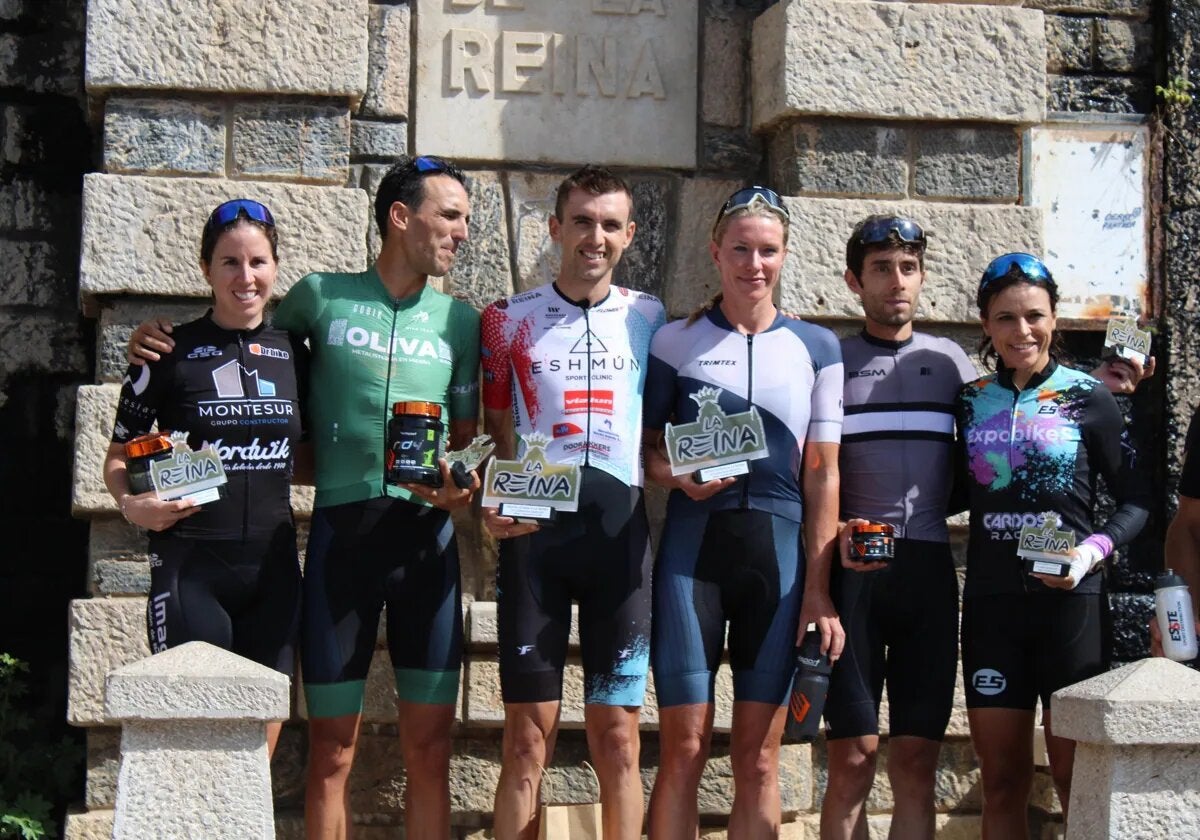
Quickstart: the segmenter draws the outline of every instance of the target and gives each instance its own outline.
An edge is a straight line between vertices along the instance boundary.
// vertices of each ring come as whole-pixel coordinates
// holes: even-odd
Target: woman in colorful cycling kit
[[[970,509],[970,532],[961,637],[971,735],[983,771],[983,834],[995,837],[1026,837],[1026,808],[1033,777],[1031,746],[1035,704],[1040,697],[1053,780],[1065,813],[1068,805],[1075,742],[1052,735],[1051,693],[1107,669],[1105,642],[1106,600],[1099,568],[1114,548],[1136,536],[1147,518],[1147,500],[1120,412],[1110,391],[1094,377],[1060,364],[1055,357],[1057,286],[1043,262],[1028,254],[1008,254],[994,260],[982,275],[977,298],[984,333],[983,360],[995,363],[996,372],[963,386],[958,399],[959,444],[965,463]],[[1022,528],[1044,522],[1075,537],[1066,576],[1029,571],[1016,551]],[[1117,501],[1116,509],[1100,527],[1094,520],[1095,478],[1101,475]]]
[[[707,309],[661,328],[652,339],[645,391],[645,468],[653,480],[672,489],[654,579],[651,653],[660,711],[661,760],[650,808],[650,835],[656,838],[695,838],[697,831],[697,790],[711,741],[715,677],[725,643],[726,622],[735,698],[730,752],[736,793],[729,826],[731,837],[769,837],[779,832],[778,757],[798,626],[817,621],[833,656],[839,654],[843,637],[828,594],[828,571],[837,529],[837,469],[843,374],[839,343],[829,330],[781,315],[772,302],[786,252],[789,213],[773,190],[755,187],[735,192],[719,213],[709,250],[721,276],[721,292]],[[674,476],[662,445],[665,422],[688,423],[753,409],[761,419],[769,456],[749,462],[748,474],[698,483],[689,472]]]
[[[130,367],[122,386],[114,429],[104,468],[104,481],[128,521],[150,531],[151,588],[146,611],[150,649],[155,653],[191,641],[205,641],[291,675],[299,624],[300,576],[290,498],[294,451],[301,436],[300,381],[306,355],[303,343],[265,324],[263,314],[277,274],[277,233],[271,212],[258,202],[240,199],[220,204],[207,219],[201,239],[200,267],[213,291],[212,307],[204,316],[174,330],[175,351],[145,365]],[[161,501],[154,491],[131,494],[125,443],[149,431],[156,421],[160,430],[187,433],[188,443],[196,452],[211,445],[220,456],[227,478],[223,498],[197,506],[186,500]],[[273,751],[281,724],[268,725],[268,745]]]

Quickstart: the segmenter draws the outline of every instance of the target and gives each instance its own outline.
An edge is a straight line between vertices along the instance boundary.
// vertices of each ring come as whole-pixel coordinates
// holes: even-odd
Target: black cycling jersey
[[[1179,488],[1180,495],[1192,498],[1200,498],[1200,405],[1198,405],[1190,422],[1186,438],[1184,463]]]
[[[1090,375],[1052,362],[1018,391],[1007,369],[965,385],[958,398],[960,445],[965,447],[971,515],[965,596],[1051,590],[1026,573],[1016,550],[1021,527],[1039,523],[1041,513],[1057,513],[1063,528],[1073,530],[1078,544],[1096,531],[1108,537],[1115,547],[1127,542],[1140,531],[1148,515],[1149,494],[1144,478],[1135,465],[1135,453],[1111,393]],[[1102,474],[1119,507],[1099,529],[1093,522],[1095,478]],[[1100,575],[1092,572],[1071,592],[1092,593],[1100,591]]]
[[[270,536],[281,523],[291,522],[290,490],[293,462],[292,446],[301,439],[301,389],[308,354],[302,342],[264,324],[252,330],[225,330],[213,322],[211,313],[174,329],[175,350],[157,361],[130,367],[123,382],[112,439],[120,444],[149,431],[157,419],[159,430],[186,431],[193,451],[213,444],[221,459],[228,478],[225,498],[204,505],[202,510],[172,526],[170,534],[211,539],[239,539]]]

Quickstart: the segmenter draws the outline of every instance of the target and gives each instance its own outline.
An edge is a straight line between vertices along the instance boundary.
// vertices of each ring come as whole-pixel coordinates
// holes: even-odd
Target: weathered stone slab
[[[1024,0],[1024,5],[1032,9],[1038,9],[1048,12],[1099,14],[1140,18],[1148,17],[1151,11],[1151,0]]]
[[[855,223],[870,213],[893,213],[912,216],[929,232],[929,246],[925,258],[927,274],[917,318],[935,321],[977,322],[974,298],[978,278],[989,261],[999,254],[1012,251],[1042,252],[1042,210],[1030,207],[804,198],[787,198],[793,231],[781,280],[780,304],[784,310],[803,316],[862,318],[861,301],[844,284],[845,259],[844,244]]]
[[[384,122],[356,119],[351,122],[351,156],[355,159],[375,159],[393,160],[407,154],[407,145],[408,125],[404,122]]]
[[[85,177],[83,247],[80,269],[80,289],[86,310],[94,295],[126,293],[207,297],[210,291],[197,265],[198,245],[203,224],[211,210],[224,200],[249,196],[268,205],[276,219],[280,236],[280,267],[274,296],[280,296],[300,277],[311,271],[357,271],[366,268],[367,196],[359,189],[220,180],[91,174]]]
[[[298,180],[344,184],[348,175],[350,147],[350,116],[347,107],[245,103],[233,108],[232,175],[252,178]]]
[[[914,192],[916,196],[961,199],[1004,199],[1014,201],[1020,196],[1020,138],[1014,130],[1006,128],[937,128],[915,133]]]
[[[1122,73],[1149,71],[1153,57],[1153,25],[1149,23],[1135,23],[1127,21],[1111,19],[1099,19],[1097,23],[1096,56],[1098,69]]]
[[[114,813],[110,810],[100,810],[81,813],[71,813],[67,815],[64,835],[66,840],[111,840],[112,834]]]
[[[368,116],[408,119],[410,64],[410,35],[411,15],[409,5],[373,5],[369,6],[368,31],[368,59],[366,92],[361,104],[360,115]]]
[[[713,221],[722,204],[742,184],[737,181],[721,179],[696,178],[681,180],[678,192],[678,201],[674,215],[676,234],[671,250],[671,271],[664,288],[663,297],[669,318],[682,317],[709,300],[719,289],[720,281],[708,249]]]
[[[68,722],[78,726],[93,726],[108,723],[103,711],[104,681],[109,671],[150,655],[146,634],[145,613],[146,600],[142,598],[105,598],[72,601],[70,609],[68,693]]]
[[[70,370],[86,377],[88,368],[86,348],[80,333],[80,325],[71,318],[70,314],[51,311],[23,312],[18,311],[0,313],[0,358],[5,359],[6,372],[21,371],[60,374]],[[0,389],[0,404],[8,397]],[[0,376],[0,388],[3,388],[4,378]]]
[[[0,239],[0,265],[5,266],[0,276],[0,298],[5,304],[44,308],[55,308],[70,298],[74,279],[71,261],[72,254],[56,242]]]
[[[513,287],[508,234],[507,214],[500,178],[495,172],[470,172],[469,179],[471,218],[468,240],[460,245],[455,264],[446,279],[446,291],[480,309],[498,299],[513,294]]]
[[[120,729],[92,728],[87,731],[87,773],[85,795],[86,806],[91,810],[112,808],[116,800],[117,777],[119,766]]]
[[[1044,116],[1046,45],[1042,15],[1032,10],[1005,7],[864,2],[845,3],[839,0],[786,0],[766,10],[754,23],[752,43],[753,92],[752,123],[758,131],[785,117],[804,114],[1025,123],[1040,122]]]
[[[1200,714],[1196,714],[1194,701],[1200,690],[1200,673],[1164,658],[1150,658],[1113,670],[1055,692],[1052,701],[1054,713],[1054,731],[1056,735],[1095,744],[1112,745],[1200,745]]]
[[[1047,69],[1051,72],[1057,73],[1065,71],[1086,71],[1092,69],[1092,44],[1095,19],[1046,14],[1045,18],[1047,49]]]
[[[435,150],[452,157],[490,161],[575,162],[692,168],[696,160],[698,18],[697,0],[602,0],[583,6],[551,0],[521,4],[487,1],[423,4],[416,20],[416,147],[422,151]]]
[[[511,217],[512,240],[516,253],[516,291],[524,291],[552,281],[557,275],[560,264],[560,251],[550,237],[548,228],[549,218],[554,214],[556,191],[562,180],[562,176],[531,171],[507,173],[506,179]]]
[[[125,99],[113,97],[106,103],[104,121],[104,162],[106,171],[113,173],[136,173],[219,176],[224,174],[226,153],[225,124],[226,110],[222,105],[180,100],[158,99]]]
[[[170,3],[145,3],[134,0],[90,0],[88,5],[86,47],[86,86],[91,93],[116,88],[200,91],[309,94],[358,98],[365,92],[367,72],[367,7],[361,0],[328,0],[319,5],[319,25],[314,25],[314,7],[309,0],[280,0],[264,4],[249,0],[180,0]]]
[[[771,136],[768,147],[772,187],[782,194],[796,195],[818,193],[834,195],[864,195],[901,198],[907,195],[910,175],[908,159],[909,131],[891,124],[856,121],[788,121]]]
[[[634,240],[614,270],[613,281],[616,285],[653,294],[661,298],[663,291],[666,253],[669,233],[668,215],[672,185],[666,178],[634,178],[630,183],[634,204],[633,218],[636,224]]]
[[[128,369],[127,349],[129,340],[135,328],[144,321],[162,319],[178,325],[205,315],[211,301],[194,299],[184,302],[149,300],[121,296],[105,299],[98,309],[96,377],[99,382],[121,382]]]
[[[704,122],[722,126],[734,127],[743,125],[746,97],[746,66],[748,51],[746,27],[741,18],[718,18],[709,15],[704,21],[701,116]]]
[[[1090,112],[1138,115],[1147,113],[1154,105],[1153,86],[1149,79],[1102,75],[1052,75],[1048,77],[1047,106],[1049,110],[1069,113]]]

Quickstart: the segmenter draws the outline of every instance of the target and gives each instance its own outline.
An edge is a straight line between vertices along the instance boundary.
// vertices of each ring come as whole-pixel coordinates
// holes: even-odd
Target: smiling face
[[[1041,285],[1019,282],[1005,288],[989,300],[986,314],[981,319],[983,328],[1006,368],[1012,368],[1015,379],[1024,380],[1044,368],[1050,357],[1050,349],[1056,324],[1054,309],[1047,289]]]
[[[467,239],[470,214],[468,194],[460,181],[448,175],[436,175],[423,179],[424,196],[415,209],[398,202],[391,206],[390,219],[412,270],[423,276],[441,277],[448,273],[454,264],[459,245]]]
[[[570,192],[563,205],[561,218],[552,215],[549,221],[550,236],[561,246],[562,258],[560,279],[569,285],[590,287],[610,282],[612,273],[633,238],[636,225],[630,218],[632,210],[630,197],[625,192],[615,191],[595,195],[583,189],[576,188]]]
[[[228,329],[249,329],[257,326],[263,321],[263,312],[277,277],[277,263],[272,254],[271,244],[262,228],[254,224],[243,221],[221,234],[217,240],[210,263],[201,262],[201,268],[214,293],[213,318],[218,325]]]
[[[721,287],[724,298],[732,303],[756,304],[764,301],[770,304],[787,253],[783,222],[774,214],[755,214],[732,217],[724,225],[718,242],[710,242],[710,253],[721,275]]]
[[[925,277],[919,258],[911,249],[887,246],[869,248],[864,258],[861,275],[857,277],[848,268],[845,274],[845,281],[850,289],[861,298],[869,333],[889,333],[885,337],[900,340],[911,334],[911,324],[916,312],[920,290]]]

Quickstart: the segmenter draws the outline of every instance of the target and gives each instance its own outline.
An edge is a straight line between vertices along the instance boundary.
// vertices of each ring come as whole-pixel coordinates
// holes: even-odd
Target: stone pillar
[[[1144,659],[1056,692],[1053,699],[1055,733],[1077,741],[1067,834],[1068,840],[1200,837],[1200,710],[1195,703],[1200,694],[1200,674],[1168,659]]]
[[[284,675],[206,643],[192,642],[115,670],[106,678],[105,717],[123,723],[113,839],[232,837],[273,840],[275,833],[265,722],[287,719],[289,712],[289,679]]]

